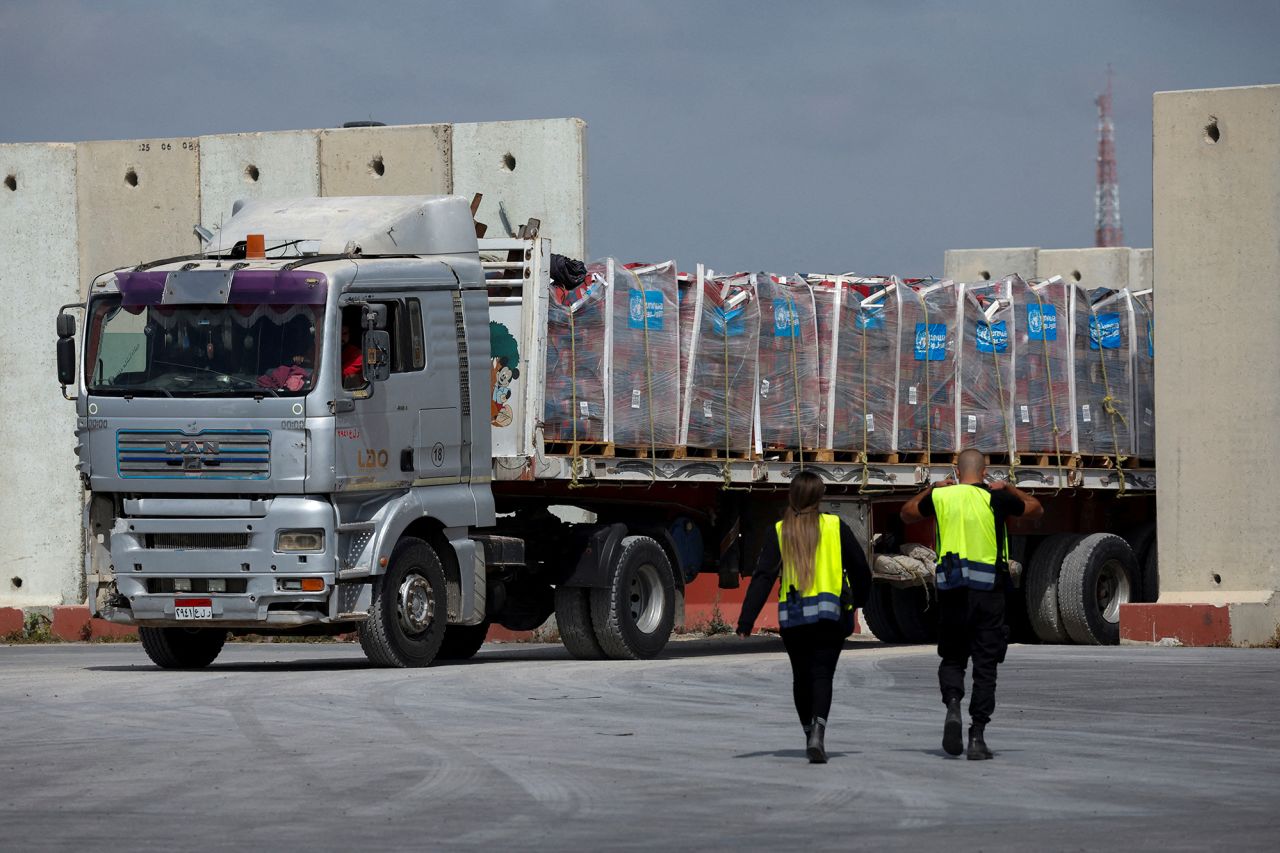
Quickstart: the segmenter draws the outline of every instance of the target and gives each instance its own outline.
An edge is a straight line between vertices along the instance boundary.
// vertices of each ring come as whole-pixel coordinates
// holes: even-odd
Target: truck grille
[[[249,547],[250,533],[159,533],[145,534],[145,545],[147,549],[164,550],[242,550]]]
[[[270,433],[266,430],[216,430],[187,435],[178,430],[122,430],[117,432],[117,451],[118,471],[120,478],[181,479],[267,479],[270,474]]]

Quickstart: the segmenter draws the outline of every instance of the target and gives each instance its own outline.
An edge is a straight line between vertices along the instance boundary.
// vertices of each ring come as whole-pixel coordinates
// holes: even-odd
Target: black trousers
[[[802,725],[808,726],[815,717],[828,718],[832,700],[834,671],[845,639],[845,631],[836,620],[820,620],[815,623],[782,629],[780,633],[791,664],[793,679],[793,700]]]
[[[971,658],[973,666],[973,687],[969,710],[971,722],[985,726],[994,710],[998,663],[1003,662],[1008,644],[1008,630],[1005,624],[1005,595],[1004,590],[982,591],[963,588],[939,591],[939,682],[944,703],[953,698],[961,699],[965,694],[965,669]]]

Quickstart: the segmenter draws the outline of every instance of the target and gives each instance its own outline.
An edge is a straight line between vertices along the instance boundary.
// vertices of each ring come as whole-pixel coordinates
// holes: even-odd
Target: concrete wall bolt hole
[[[253,164],[249,164],[245,170],[245,176],[248,182],[253,183],[258,181],[260,176],[260,172],[257,166]]]
[[[1076,270],[1071,273],[1071,277],[1078,282],[1082,280],[1082,273],[1078,270]]]
[[[385,174],[385,167],[382,155],[378,154],[373,157],[369,164],[370,173],[379,178]]]
[[[15,174],[8,174],[4,180],[5,187],[10,191],[16,191],[17,187],[17,179]]]
[[[139,182],[138,172],[132,168],[128,168],[125,174],[125,182],[132,187],[137,187]]]
[[[10,579],[13,589],[20,589],[23,584],[23,580],[20,576],[15,576]]]
[[[503,168],[507,171],[514,171],[516,167],[516,159],[512,153],[508,152],[502,156],[502,162]]]
[[[1207,143],[1212,144],[1216,144],[1220,138],[1220,131],[1217,117],[1211,115],[1204,129],[1204,137]]]

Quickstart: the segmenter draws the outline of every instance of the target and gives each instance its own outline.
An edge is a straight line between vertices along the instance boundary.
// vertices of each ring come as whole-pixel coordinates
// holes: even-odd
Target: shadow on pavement
[[[744,759],[765,757],[794,758],[806,759],[807,757],[805,750],[799,749],[782,749],[784,750],[764,751],[758,751],[734,755],[733,758],[738,759]],[[835,758],[844,757],[857,753],[850,753],[838,751],[827,751],[828,758]]]

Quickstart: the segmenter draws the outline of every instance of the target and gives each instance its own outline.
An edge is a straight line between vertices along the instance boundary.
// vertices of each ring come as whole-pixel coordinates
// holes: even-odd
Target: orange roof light
[[[259,234],[248,234],[246,237],[246,246],[245,255],[246,259],[265,259],[265,235]]]

